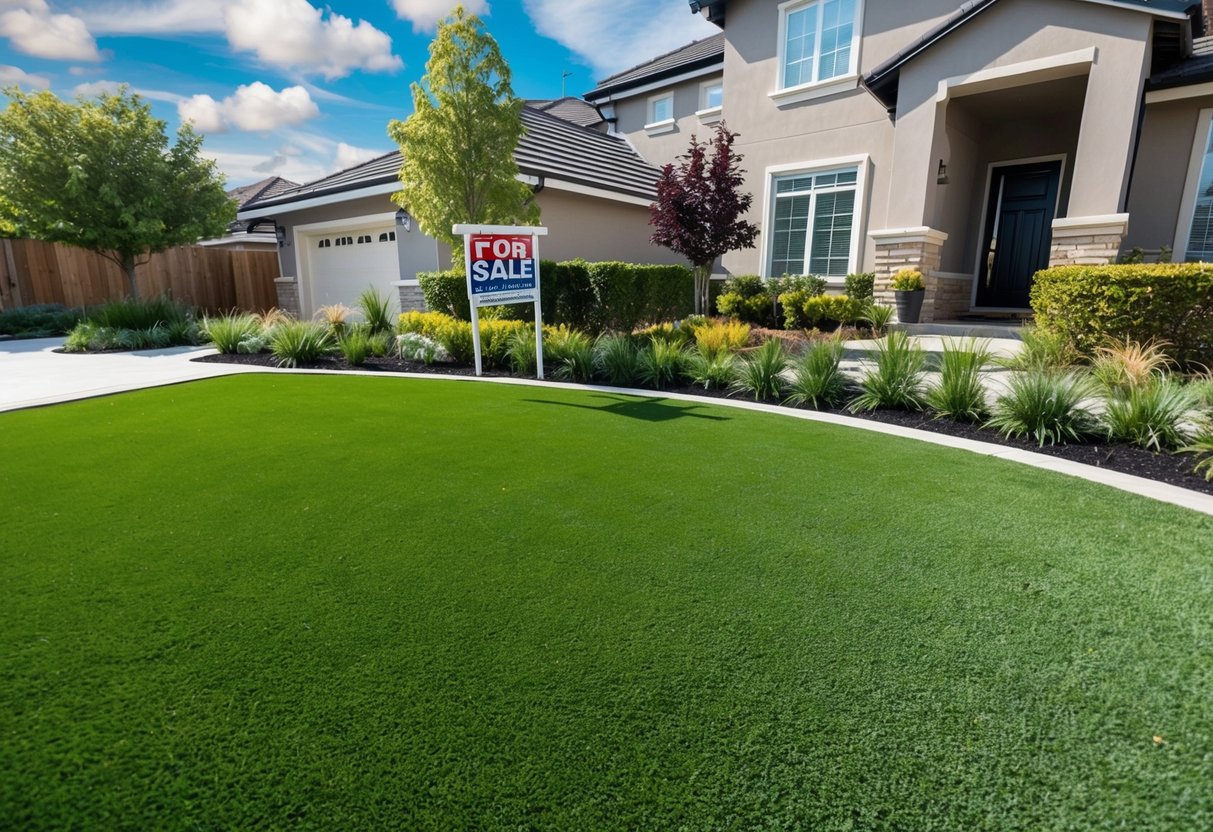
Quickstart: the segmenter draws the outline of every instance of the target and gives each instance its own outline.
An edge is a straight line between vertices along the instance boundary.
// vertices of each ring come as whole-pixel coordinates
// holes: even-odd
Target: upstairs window
[[[648,124],[657,124],[669,121],[673,119],[673,97],[672,93],[651,98],[649,102]]]
[[[700,110],[704,110],[721,108],[723,103],[723,82],[719,81],[714,81],[703,84],[701,88]]]
[[[857,7],[860,0],[799,0],[781,5],[780,87],[784,89],[826,81],[854,73],[853,62],[857,33]]]

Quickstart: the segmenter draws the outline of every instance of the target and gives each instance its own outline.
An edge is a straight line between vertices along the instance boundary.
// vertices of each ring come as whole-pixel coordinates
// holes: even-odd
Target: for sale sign
[[[538,297],[538,263],[535,253],[535,241],[532,236],[513,234],[473,234],[468,237],[471,300],[476,307],[537,301]]]
[[[455,224],[452,233],[463,236],[466,280],[471,312],[476,374],[482,373],[482,354],[478,311],[479,307],[521,303],[534,303],[537,377],[543,379],[542,316],[537,238],[548,233],[544,227]]]

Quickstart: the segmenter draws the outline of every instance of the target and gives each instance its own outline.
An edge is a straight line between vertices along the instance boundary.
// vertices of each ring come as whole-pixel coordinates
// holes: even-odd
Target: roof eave
[[[629,80],[623,83],[600,86],[584,94],[583,97],[587,102],[594,103],[610,98],[627,91],[677,77],[689,73],[697,72],[719,66],[722,70],[724,64],[723,55],[712,55]]]

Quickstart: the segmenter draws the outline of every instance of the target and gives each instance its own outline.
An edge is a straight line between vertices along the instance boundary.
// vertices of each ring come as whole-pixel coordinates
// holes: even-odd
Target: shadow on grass
[[[638,399],[601,394],[595,394],[592,398],[607,400],[610,404],[596,405],[538,399],[526,399],[531,403],[553,405],[592,410],[650,422],[664,422],[684,417],[717,421],[731,421],[729,416],[693,412],[702,408],[697,404],[676,403],[665,399]]]

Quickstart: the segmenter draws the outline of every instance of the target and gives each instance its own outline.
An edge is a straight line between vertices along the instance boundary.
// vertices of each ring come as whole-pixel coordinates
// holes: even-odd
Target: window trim
[[[698,96],[699,106],[696,115],[702,124],[713,124],[719,122],[722,118],[723,109],[724,79],[722,78],[711,79],[700,83]],[[710,87],[720,87],[721,93],[721,104],[713,106],[708,106],[707,99],[707,92]]]
[[[643,129],[651,136],[674,131],[676,127],[676,120],[674,116],[674,92],[671,90],[649,97],[646,103],[646,123]],[[660,120],[655,120],[655,108],[656,102],[669,99],[671,117]]]
[[[765,189],[762,220],[762,259],[760,274],[767,279],[775,276],[771,274],[771,260],[774,238],[771,230],[777,194],[775,188],[776,179],[793,174],[814,174],[834,169],[856,168],[855,192],[856,196],[847,273],[857,273],[863,255],[862,244],[867,220],[868,198],[868,180],[870,175],[871,159],[869,153],[849,156],[814,160],[770,166],[764,170]],[[844,286],[846,277],[824,276],[830,286]]]
[[[1179,211],[1172,255],[1176,262],[1186,262],[1188,247],[1191,241],[1191,229],[1194,218],[1204,160],[1213,134],[1213,107],[1200,110],[1197,123],[1182,200]]]
[[[858,87],[859,76],[858,71],[863,32],[864,0],[855,0],[856,6],[848,68],[846,72],[824,80],[820,79],[791,86],[784,86],[787,28],[787,22],[789,15],[801,9],[821,3],[826,0],[786,0],[779,5],[776,75],[774,90],[768,95],[779,104],[784,105],[817,98]],[[815,63],[813,75],[817,75],[817,67]],[[814,61],[821,59],[818,51]]]

